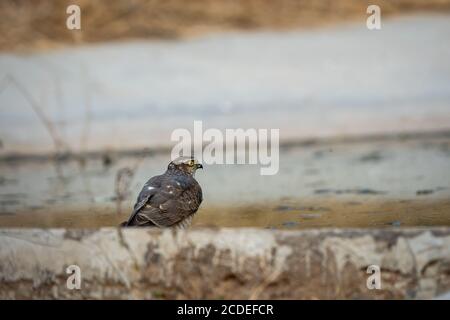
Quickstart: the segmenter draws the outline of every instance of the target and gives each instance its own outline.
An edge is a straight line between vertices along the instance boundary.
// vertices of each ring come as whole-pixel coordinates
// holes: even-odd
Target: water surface
[[[261,176],[257,165],[206,165],[204,170],[197,173],[196,178],[202,186],[205,199],[194,221],[196,226],[252,226],[269,228],[355,227],[450,225],[450,138],[443,137],[405,141],[395,139],[376,142],[338,143],[322,143],[281,149],[279,173],[273,176]],[[0,226],[55,227],[59,226],[82,227],[113,226],[126,219],[142,186],[148,178],[164,171],[169,158],[167,153],[138,157],[114,157],[109,160],[93,159],[81,163],[77,161],[64,161],[58,164],[51,161],[0,162]]]

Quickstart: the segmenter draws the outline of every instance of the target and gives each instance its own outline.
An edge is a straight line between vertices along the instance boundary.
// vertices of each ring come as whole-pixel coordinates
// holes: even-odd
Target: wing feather
[[[202,195],[200,185],[192,178],[188,179],[184,177],[167,177],[161,176],[162,178],[152,185],[154,189],[145,192],[145,185],[141,193],[146,192],[142,195],[139,195],[137,204],[135,206],[133,213],[128,222],[128,225],[146,225],[150,222],[160,227],[169,227],[179,223],[197,211],[199,206],[202,201]]]

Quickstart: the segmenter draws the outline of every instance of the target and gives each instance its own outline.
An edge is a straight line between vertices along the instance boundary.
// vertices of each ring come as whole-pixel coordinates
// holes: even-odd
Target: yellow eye
[[[193,166],[194,164],[194,160],[190,160],[189,162],[189,166]]]

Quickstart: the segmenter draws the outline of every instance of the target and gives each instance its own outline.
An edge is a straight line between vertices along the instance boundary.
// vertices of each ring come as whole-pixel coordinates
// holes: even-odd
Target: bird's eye
[[[190,160],[189,162],[189,166],[193,166],[194,164],[194,160]]]

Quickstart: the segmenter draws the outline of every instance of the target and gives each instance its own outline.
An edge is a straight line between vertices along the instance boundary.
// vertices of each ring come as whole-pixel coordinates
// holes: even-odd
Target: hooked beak
[[[202,164],[198,164],[196,165],[197,169],[203,169],[203,165]]]

